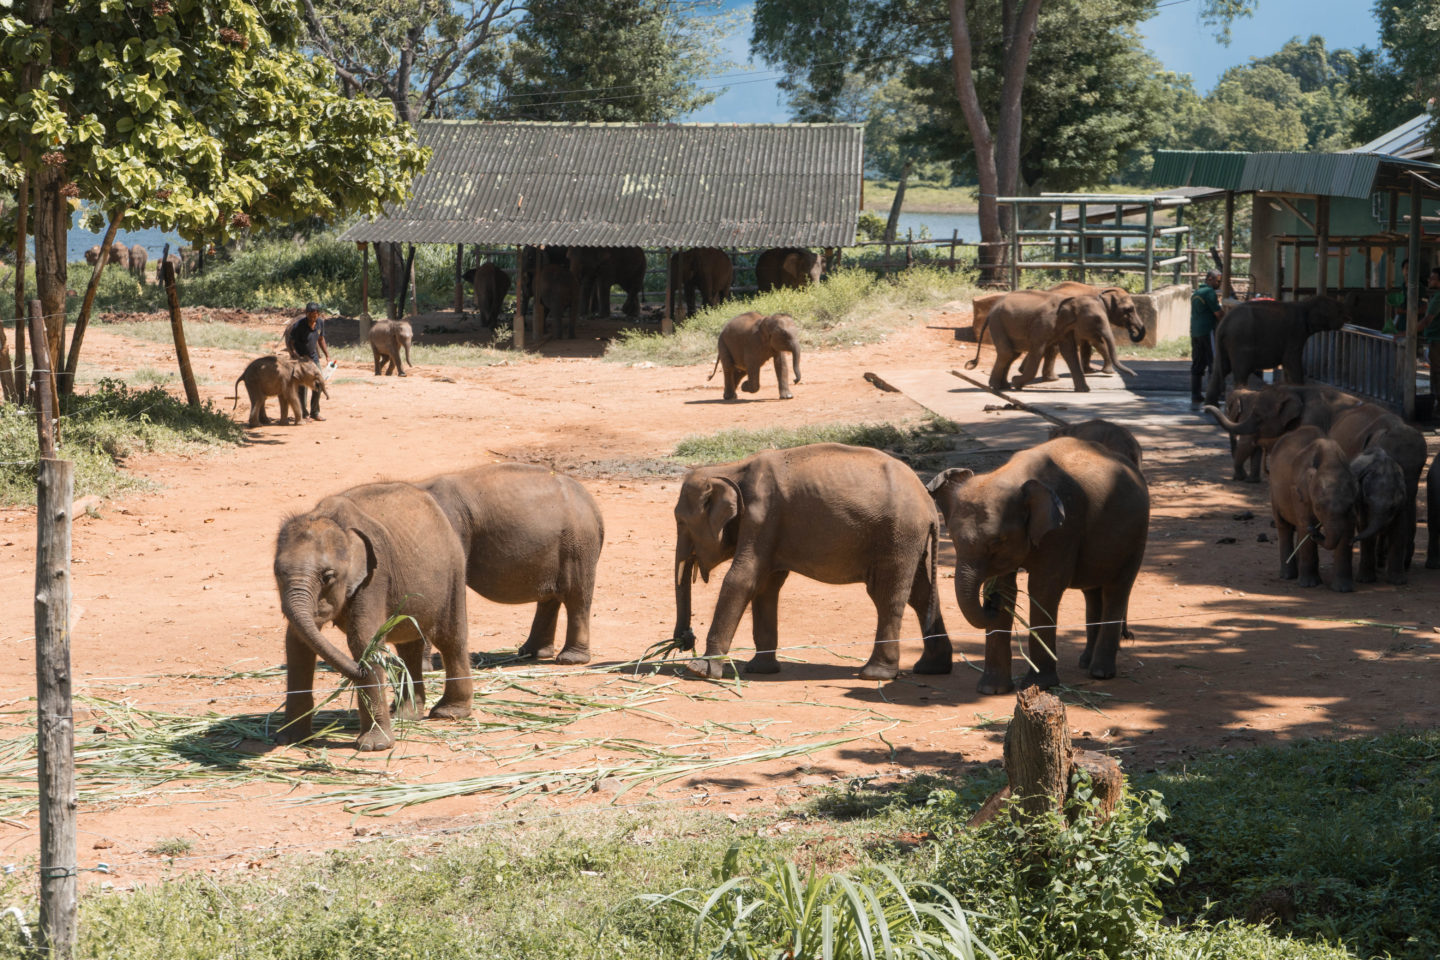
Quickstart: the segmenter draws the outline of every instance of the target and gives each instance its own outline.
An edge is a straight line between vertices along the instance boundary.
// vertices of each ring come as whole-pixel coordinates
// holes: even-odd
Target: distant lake
[[[917,240],[922,234],[922,228],[928,229],[930,236],[936,239],[949,239],[957,229],[960,241],[978,242],[980,235],[977,215],[969,213],[908,213],[902,211],[899,217],[897,232],[897,238],[904,238],[907,230],[913,230]],[[882,211],[874,211],[883,217],[887,214]]]
[[[135,231],[118,230],[115,242],[131,247],[138,244],[146,249],[152,262],[158,259],[166,243],[170,244],[173,252],[185,242],[177,234],[165,232],[154,227]],[[103,234],[91,233],[77,227],[69,231],[67,241],[67,261],[72,262],[84,262],[85,253],[91,246],[98,246],[103,238]],[[33,256],[33,242],[30,247]]]

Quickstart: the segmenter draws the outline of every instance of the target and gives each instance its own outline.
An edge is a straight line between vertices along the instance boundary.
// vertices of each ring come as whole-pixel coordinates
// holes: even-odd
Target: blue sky
[[[1230,45],[1223,45],[1198,21],[1198,0],[1164,0],[1164,5],[1153,18],[1140,26],[1147,46],[1169,70],[1191,74],[1197,90],[1207,92],[1226,68],[1275,51],[1292,36],[1322,35],[1330,47],[1378,46],[1378,34],[1370,0],[1259,0],[1256,16],[1236,21]],[[703,83],[711,88],[729,87],[715,102],[684,119],[697,122],[780,122],[788,119],[773,78],[775,74],[760,63],[749,62],[749,2],[726,0],[724,7],[740,20],[732,31],[717,42],[722,57],[731,64],[723,69],[723,75]]]

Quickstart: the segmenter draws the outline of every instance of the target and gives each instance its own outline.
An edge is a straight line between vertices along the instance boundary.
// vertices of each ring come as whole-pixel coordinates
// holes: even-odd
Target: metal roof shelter
[[[1429,132],[1433,119],[1430,114],[1424,113],[1365,144],[1344,152],[1351,153],[1376,153],[1408,159],[1431,159],[1434,154],[1434,149],[1429,142]]]

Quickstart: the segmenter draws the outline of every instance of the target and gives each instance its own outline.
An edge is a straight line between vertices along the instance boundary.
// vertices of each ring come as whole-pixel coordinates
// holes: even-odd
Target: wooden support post
[[[42,459],[46,457],[46,449],[50,451],[49,457],[54,456],[55,440],[56,402],[58,398],[53,388],[54,381],[50,374],[52,365],[48,353],[48,341],[46,337],[43,316],[43,307],[39,299],[31,299],[27,305],[27,322],[29,330],[32,359],[32,376],[31,392],[36,408]]]
[[[411,303],[411,317],[418,316],[418,293],[415,276],[414,263],[416,250],[415,245],[411,242],[406,260],[406,267]]]
[[[478,269],[481,263],[481,249],[479,243],[472,246],[472,255],[473,269]],[[480,301],[480,291],[477,284],[473,290],[475,312],[479,313],[481,308]],[[497,305],[497,316],[498,310],[503,304]]]
[[[101,249],[84,294],[81,307],[73,331],[68,355],[63,368],[63,377],[60,382],[64,396],[72,396],[74,392],[74,379],[78,370],[79,356],[102,274],[109,262],[109,256],[119,227],[127,208],[123,204],[112,214],[101,244]]]
[[[358,340],[362,346],[368,342],[369,335],[372,324],[372,319],[369,308],[370,251],[368,242],[359,242],[362,258],[361,285],[361,314],[358,319],[359,333]]]
[[[517,270],[515,312],[512,322],[512,342],[515,349],[523,350],[525,346],[525,320],[523,309],[526,295],[523,247],[517,246]]]
[[[1291,300],[1299,300],[1301,261],[1300,244],[1297,241],[1292,243],[1292,255]]]
[[[1413,419],[1415,411],[1418,333],[1422,287],[1421,279],[1425,272],[1421,263],[1422,203],[1420,179],[1412,177],[1409,206],[1409,268],[1406,286],[1406,327],[1399,374],[1402,378],[1403,392],[1403,415],[1408,420]]]
[[[905,251],[905,264],[907,271],[913,266],[914,249],[913,244],[913,228],[907,228],[907,239]]]
[[[1324,196],[1316,196],[1316,281],[1315,288],[1317,297],[1328,295],[1329,276],[1329,198]]]
[[[1010,229],[1011,265],[1011,291],[1018,291],[1020,287],[1020,260],[1021,252],[1020,239],[1018,231],[1018,205],[1012,205],[1009,221]]]
[[[673,333],[674,327],[673,316],[675,285],[676,264],[670,247],[666,246],[665,251],[666,275],[666,290],[661,325],[662,335],[669,335]]]
[[[463,264],[463,257],[464,249],[463,244],[456,244],[455,255],[454,300],[454,306],[455,312],[463,317],[464,309]]]
[[[1145,257],[1144,280],[1144,293],[1153,293],[1154,243],[1154,203],[1147,203],[1145,214]]]
[[[169,244],[166,244],[162,255],[161,268],[170,314],[172,333],[182,380],[188,404],[197,410],[202,405],[188,355],[175,276],[175,266],[169,257]]]
[[[1186,234],[1182,232],[1176,232],[1174,242],[1174,257],[1182,256]],[[1184,226],[1184,218],[1186,207],[1182,205],[1175,208],[1175,227]],[[1178,260],[1174,265],[1172,282],[1176,285],[1180,285],[1182,265]]]
[[[1087,269],[1086,265],[1088,257],[1086,229],[1087,225],[1087,205],[1082,201],[1078,206],[1077,236],[1078,248],[1078,281],[1084,284],[1087,280]],[[1061,224],[1057,223],[1055,227],[1060,228]]]
[[[956,268],[956,250],[958,242],[958,227],[952,230],[952,239],[950,244],[949,267],[949,272],[954,272]]]
[[[15,363],[14,376],[18,403],[25,403],[28,392],[26,373],[26,326],[28,322],[25,295],[25,266],[27,234],[29,174],[22,177],[17,204],[17,219],[15,243],[15,264],[14,313],[16,330]]]
[[[1225,196],[1225,207],[1222,240],[1224,249],[1223,255],[1221,291],[1222,296],[1234,297],[1232,285],[1233,271],[1233,253],[1235,198],[1234,191],[1227,190]]]

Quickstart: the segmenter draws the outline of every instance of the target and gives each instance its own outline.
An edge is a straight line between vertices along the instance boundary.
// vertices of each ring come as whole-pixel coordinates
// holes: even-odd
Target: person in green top
[[[1203,401],[1201,386],[1206,372],[1214,363],[1214,332],[1221,314],[1217,291],[1222,279],[1218,271],[1211,270],[1206,273],[1203,282],[1192,295],[1190,327],[1191,341],[1191,410],[1199,410]]]
[[[1417,339],[1428,348],[1428,361],[1433,368],[1437,359],[1437,344],[1440,344],[1440,305],[1440,266],[1431,270],[1427,278],[1427,289],[1431,294],[1424,314],[1417,329]]]

